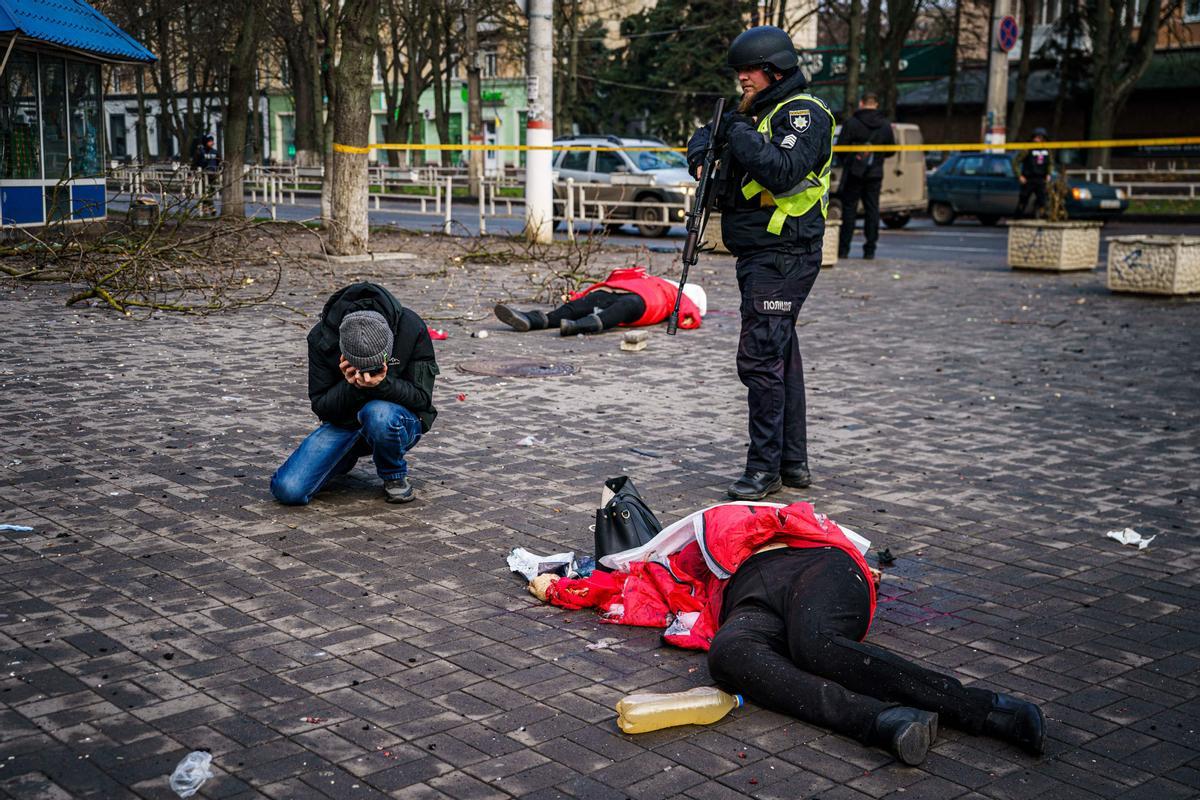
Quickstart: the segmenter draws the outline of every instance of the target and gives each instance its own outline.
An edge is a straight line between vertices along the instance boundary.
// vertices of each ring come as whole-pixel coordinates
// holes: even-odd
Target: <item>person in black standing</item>
[[[1018,218],[1027,215],[1029,196],[1034,196],[1034,216],[1041,216],[1047,202],[1047,186],[1051,178],[1052,161],[1049,148],[1036,148],[1027,152],[1021,162],[1019,179],[1020,189],[1017,212]],[[1047,131],[1041,127],[1034,129],[1033,138],[1034,143],[1042,143],[1046,141]]]
[[[863,259],[874,259],[880,222],[880,199],[884,162],[892,153],[869,152],[841,153],[840,162],[843,170],[839,195],[841,201],[842,215],[838,252],[840,258],[848,258],[855,229],[858,205],[862,202],[864,214],[864,234]],[[871,92],[863,93],[857,111],[844,124],[837,141],[837,145],[890,145],[895,143],[890,121],[879,111],[877,95]]]
[[[808,464],[803,369],[796,329],[797,316],[820,270],[821,252],[829,195],[834,117],[825,104],[809,93],[791,37],[778,27],[758,26],[741,33],[731,44],[726,61],[736,72],[743,92],[738,111],[728,113],[722,122],[719,144],[723,149],[720,206],[723,242],[737,258],[736,271],[741,297],[741,328],[737,358],[738,375],[747,389],[750,446],[743,475],[728,488],[729,497],[742,500],[758,500],[787,486],[802,488],[812,483]],[[705,125],[688,142],[688,160],[691,173],[696,176],[712,134]]]
[[[201,215],[210,215],[216,212],[210,196],[216,191],[218,177],[221,167],[221,159],[219,151],[215,147],[215,139],[211,134],[207,134],[204,138],[194,149],[191,164],[192,169],[198,171],[201,181],[199,211]]]

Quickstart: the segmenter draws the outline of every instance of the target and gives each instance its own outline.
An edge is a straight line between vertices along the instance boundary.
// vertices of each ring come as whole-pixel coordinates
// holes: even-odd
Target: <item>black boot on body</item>
[[[495,316],[502,322],[519,332],[527,332],[531,330],[540,330],[547,327],[547,317],[542,311],[521,312],[505,304],[497,304],[494,309]]]
[[[595,314],[591,314],[579,320],[571,320],[563,319],[560,323],[560,336],[570,336],[578,334],[592,334],[601,333],[604,329],[603,323],[599,316]]]
[[[761,471],[748,471],[727,489],[728,496],[736,500],[758,500],[778,491],[782,488],[782,482],[778,474]]]
[[[923,762],[937,734],[938,717],[935,713],[907,707],[896,707],[881,712],[875,719],[871,735],[871,744],[887,749],[899,760],[906,765],[915,766]]]
[[[781,468],[780,475],[783,485],[794,488],[808,488],[811,484],[811,474],[807,462],[801,462],[791,465],[786,465]]]
[[[1010,695],[997,693],[985,721],[984,734],[1017,745],[1030,754],[1040,756],[1044,751],[1045,729],[1045,719],[1040,707],[1033,703],[1021,700]]]

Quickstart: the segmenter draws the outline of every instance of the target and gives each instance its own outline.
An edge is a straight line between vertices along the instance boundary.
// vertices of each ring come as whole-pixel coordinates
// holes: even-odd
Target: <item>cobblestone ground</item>
[[[367,462],[306,508],[280,508],[267,493],[269,475],[312,425],[304,388],[306,320],[279,309],[132,322],[100,309],[65,309],[65,287],[0,285],[0,522],[34,528],[0,533],[0,793],[19,798],[172,798],[166,777],[188,750],[209,749],[216,774],[199,793],[210,798],[756,797],[761,798],[1185,798],[1200,794],[1200,597],[1197,549],[1200,302],[1109,295],[1099,275],[1010,273],[997,253],[994,267],[895,260],[843,262],[821,276],[802,316],[815,485],[779,498],[807,500],[898,556],[886,575],[871,639],[925,663],[1044,703],[1050,738],[1044,759],[945,728],[923,768],[903,768],[882,752],[750,705],[713,726],[626,737],[615,728],[613,702],[632,690],[677,690],[710,682],[702,656],[661,647],[655,631],[599,625],[595,616],[538,605],[503,562],[509,548],[590,550],[589,524],[604,478],[629,473],[664,521],[721,499],[745,453],[744,394],[732,367],[738,323],[731,258],[708,258],[700,266],[713,309],[702,329],[670,339],[658,328],[643,353],[619,353],[617,335],[573,339],[502,331],[494,321],[443,321],[438,424],[411,455],[419,502],[389,507]],[[435,270],[425,259],[337,269],[331,283],[370,276],[427,316],[482,315],[503,286],[521,285],[515,267]],[[566,359],[579,374],[553,379],[473,378],[455,367],[468,358]],[[312,314],[333,284],[297,279],[281,298]],[[1146,551],[1118,545],[1103,533],[1128,526],[1157,537]]]

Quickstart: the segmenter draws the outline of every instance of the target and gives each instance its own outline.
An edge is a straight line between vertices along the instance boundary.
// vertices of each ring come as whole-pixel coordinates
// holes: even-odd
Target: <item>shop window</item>
[[[68,178],[70,154],[68,140],[68,129],[65,60],[44,56],[40,58],[41,69],[42,107],[44,166],[44,177],[48,180],[60,180]]]
[[[40,153],[41,149],[38,135],[39,121],[36,57],[32,54],[18,51],[12,53],[0,83],[0,179],[41,179]]]
[[[70,117],[69,131],[72,173],[72,177],[94,177],[103,174],[103,139],[100,120],[100,65],[74,61],[67,61],[68,102]]]

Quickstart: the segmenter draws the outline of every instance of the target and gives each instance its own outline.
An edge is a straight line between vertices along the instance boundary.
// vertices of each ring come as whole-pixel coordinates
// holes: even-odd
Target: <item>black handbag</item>
[[[642,498],[628,477],[622,476],[605,481],[605,487],[615,495],[596,513],[594,546],[594,554],[597,561],[604,556],[640,546],[648,542],[662,530],[661,524]]]

